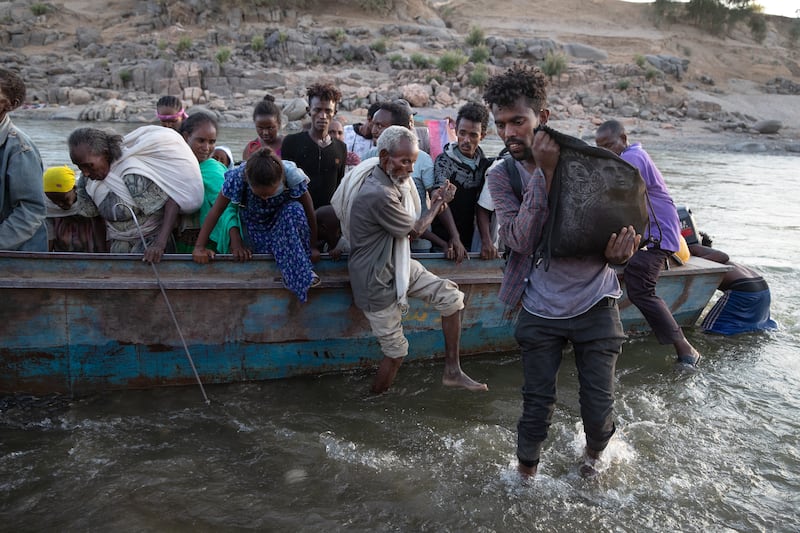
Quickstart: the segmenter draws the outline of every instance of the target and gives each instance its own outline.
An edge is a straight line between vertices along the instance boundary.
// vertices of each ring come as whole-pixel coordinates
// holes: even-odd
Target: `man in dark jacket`
[[[459,109],[456,120],[457,142],[448,144],[434,162],[434,189],[439,188],[447,180],[456,186],[455,198],[448,208],[437,217],[432,226],[432,231],[447,243],[446,256],[459,262],[463,260],[472,247],[474,229],[477,223],[481,240],[481,257],[487,259],[497,258],[497,252],[490,234],[490,213],[478,205],[478,198],[485,183],[485,174],[491,163],[485,156],[479,145],[486,135],[488,127],[489,112],[486,106],[472,102],[466,104]]]

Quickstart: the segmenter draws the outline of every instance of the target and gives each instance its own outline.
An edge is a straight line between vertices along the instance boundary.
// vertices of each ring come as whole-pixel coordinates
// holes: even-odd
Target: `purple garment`
[[[639,169],[641,175],[644,180],[652,209],[648,208],[650,220],[650,227],[643,236],[645,240],[652,234],[657,240],[659,236],[659,226],[661,239],[660,248],[672,252],[677,252],[680,248],[679,242],[680,230],[680,223],[676,208],[667,188],[664,179],[647,152],[642,147],[640,143],[634,143],[628,147],[620,154],[621,158]]]

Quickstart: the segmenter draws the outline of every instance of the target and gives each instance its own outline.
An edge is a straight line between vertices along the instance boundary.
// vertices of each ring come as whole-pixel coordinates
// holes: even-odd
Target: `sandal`
[[[696,368],[698,363],[701,359],[701,355],[695,351],[694,353],[686,354],[678,356],[678,364],[688,367],[692,367]]]
[[[321,281],[320,277],[314,272],[312,270],[312,276],[311,283],[309,287],[310,288],[316,287],[316,286],[320,285]],[[282,284],[284,288],[289,289],[289,288],[286,284],[284,278],[281,277],[276,279]]]

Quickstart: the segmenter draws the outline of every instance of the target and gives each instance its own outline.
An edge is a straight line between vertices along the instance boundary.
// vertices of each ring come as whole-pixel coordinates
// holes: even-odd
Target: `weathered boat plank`
[[[151,266],[131,255],[33,254],[0,251],[0,392],[60,392],[78,395],[106,389],[137,388],[194,383],[194,377]],[[308,303],[302,305],[280,284],[280,275],[270,257],[260,257],[243,264],[224,258],[209,265],[195,265],[188,256],[168,256],[156,267],[203,383],[217,383],[271,379],[373,366],[381,357],[380,350],[361,311],[353,305],[345,263],[323,260],[315,267],[322,280],[321,286],[310,291]],[[473,259],[457,265],[436,255],[420,256],[429,269],[458,283],[465,293],[467,305],[463,316],[462,354],[513,351],[516,311],[505,308],[497,298],[503,262]],[[694,324],[728,267],[695,258],[688,265],[665,272],[657,289],[682,325]],[[439,314],[414,300],[403,325],[410,342],[409,360],[444,356]],[[647,325],[636,308],[623,298],[620,303],[623,322],[627,331],[646,331]]]

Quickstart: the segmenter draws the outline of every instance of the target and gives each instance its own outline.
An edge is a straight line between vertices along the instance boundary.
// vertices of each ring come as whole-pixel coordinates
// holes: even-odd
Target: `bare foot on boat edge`
[[[472,391],[488,391],[488,387],[486,384],[477,382],[472,379],[462,371],[459,370],[458,373],[448,374],[450,373],[445,373],[442,379],[443,386],[461,388]]]

